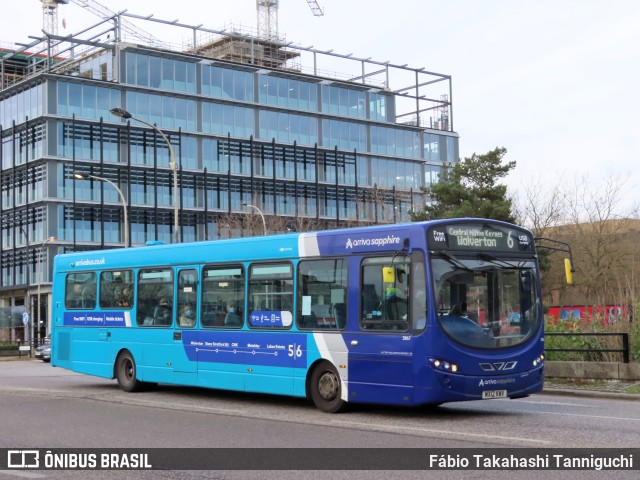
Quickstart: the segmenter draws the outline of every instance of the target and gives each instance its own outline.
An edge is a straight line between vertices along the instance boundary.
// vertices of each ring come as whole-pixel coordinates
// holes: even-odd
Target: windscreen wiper
[[[476,259],[477,258],[481,260],[493,262],[499,266],[505,266],[509,268],[520,269],[523,265],[522,263],[516,264],[510,262],[506,260],[501,259],[490,254],[481,252],[476,255]]]
[[[437,252],[431,252],[431,253],[442,256],[446,261],[455,267],[462,270],[469,272],[474,272],[474,270],[470,268],[465,265],[457,258],[453,255],[446,251],[442,250]]]

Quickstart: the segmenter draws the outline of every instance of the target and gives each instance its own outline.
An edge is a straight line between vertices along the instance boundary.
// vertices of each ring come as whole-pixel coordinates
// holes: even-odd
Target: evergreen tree
[[[430,195],[432,202],[421,211],[411,212],[412,221],[417,221],[446,218],[475,217],[493,219],[514,222],[515,218],[512,208],[512,200],[507,197],[507,186],[496,183],[506,175],[517,165],[514,160],[503,165],[502,160],[507,151],[503,148],[497,148],[483,155],[474,154],[455,164],[450,168],[444,164],[440,181],[432,186],[426,193]]]

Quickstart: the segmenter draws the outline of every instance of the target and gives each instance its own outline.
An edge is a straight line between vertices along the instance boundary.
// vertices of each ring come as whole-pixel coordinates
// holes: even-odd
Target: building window
[[[328,113],[342,117],[357,118],[363,119],[366,118],[366,91],[352,88],[343,87],[332,85],[322,85],[322,109],[323,113]]]
[[[323,132],[322,145],[327,148],[337,148],[341,150],[352,151],[354,150],[363,152],[367,150],[367,139],[366,128],[364,124],[355,123],[343,121],[323,119],[322,124]]]
[[[202,70],[202,91],[203,95],[217,98],[238,100],[245,101],[254,101],[254,73],[250,72],[216,66],[203,65]]]
[[[254,134],[255,120],[255,111],[251,108],[222,104],[207,102],[203,102],[202,107],[202,128],[203,132],[223,135],[230,135],[233,137],[247,138]]]
[[[86,84],[59,81],[57,85],[57,113],[62,116],[76,116],[76,118],[82,118],[96,120],[103,118],[108,121],[112,116],[109,110],[115,105],[120,104],[120,93],[118,90]]]
[[[281,112],[261,110],[259,114],[260,130],[260,134],[259,138],[266,141],[270,141],[274,139],[278,142],[287,143],[291,144],[295,142],[301,145],[313,145],[318,142],[318,119],[310,116]]]
[[[127,109],[135,113],[137,117],[150,123],[154,124],[163,129],[176,129],[180,128],[189,131],[196,131],[197,127],[197,110],[195,101],[166,95],[161,95],[149,94],[140,92],[128,91],[126,95]]]
[[[261,75],[258,77],[259,85],[259,100],[261,104],[264,104],[314,112],[318,111],[317,92],[317,83],[271,75]]]
[[[126,57],[126,63],[125,82],[130,84],[178,92],[192,93],[196,92],[195,70],[196,68],[194,63],[171,59],[152,56],[131,52],[127,52]],[[136,116],[139,116],[139,110]]]

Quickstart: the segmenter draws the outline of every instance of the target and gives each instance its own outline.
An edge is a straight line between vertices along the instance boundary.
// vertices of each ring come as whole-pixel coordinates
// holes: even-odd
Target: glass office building
[[[125,38],[118,24],[126,17],[143,20],[123,12],[71,36],[35,38],[31,44],[15,49],[0,49],[0,152],[1,174],[0,211],[0,323],[12,326],[0,336],[27,339],[30,334],[12,319],[25,310],[41,321],[39,335],[47,331],[52,258],[57,252],[143,245],[152,240],[186,242],[260,233],[244,221],[262,212],[271,231],[407,221],[411,210],[421,209],[426,200],[423,189],[436,181],[443,164],[458,161],[458,137],[452,128],[451,77],[425,70],[304,47],[284,42],[147,18],[156,27],[186,31],[190,40],[180,47]],[[125,109],[133,118],[124,119],[111,114],[113,108]]]

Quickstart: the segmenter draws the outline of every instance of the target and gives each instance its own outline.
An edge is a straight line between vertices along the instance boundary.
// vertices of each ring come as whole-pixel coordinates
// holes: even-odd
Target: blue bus
[[[324,412],[338,412],[352,402],[399,405],[438,404],[455,401],[524,397],[543,390],[544,342],[540,276],[534,239],[530,231],[504,222],[467,218],[270,236],[70,253],[54,258],[52,365],[78,372],[116,380],[123,391],[134,392],[160,383],[306,397]]]

